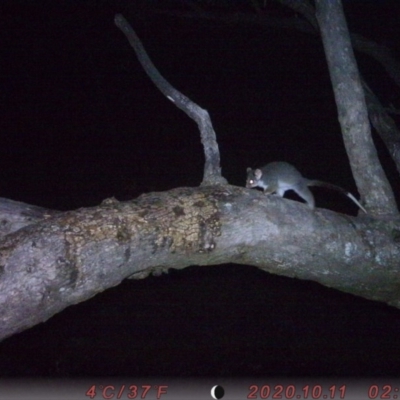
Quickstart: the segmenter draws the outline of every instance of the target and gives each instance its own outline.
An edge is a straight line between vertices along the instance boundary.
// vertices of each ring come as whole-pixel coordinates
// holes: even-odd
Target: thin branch
[[[124,33],[135,52],[139,61],[147,74],[159,90],[180,109],[196,122],[199,128],[205,156],[205,163],[203,180],[202,185],[208,185],[227,184],[226,180],[221,176],[220,157],[216,136],[208,112],[200,107],[172,86],[158,71],[147,54],[140,40],[128,22],[121,14],[117,14],[114,20],[117,27]]]
[[[363,81],[364,90],[366,103],[368,107],[368,112],[371,123],[380,136],[395,163],[395,164],[400,175],[400,132],[395,122],[388,112],[396,114],[398,112],[392,109],[386,110],[380,102],[376,95],[372,91],[367,84]]]

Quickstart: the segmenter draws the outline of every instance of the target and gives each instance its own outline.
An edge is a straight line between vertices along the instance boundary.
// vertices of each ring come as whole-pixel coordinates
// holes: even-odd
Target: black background
[[[154,87],[140,66],[124,35],[113,24],[114,15],[122,12],[131,23],[159,71],[176,88],[209,111],[219,141],[223,174],[231,184],[244,186],[246,167],[256,167],[275,160],[290,161],[308,177],[335,183],[357,193],[340,134],[335,104],[320,38],[291,30],[247,24],[227,25],[220,21],[180,18],[158,14],[155,10],[188,10],[183,1],[2,1],[0,5],[1,20],[0,133],[0,196],[58,210],[66,210],[97,205],[111,195],[120,200],[129,200],[144,192],[166,190],[181,186],[196,186],[201,182],[204,162],[197,126]],[[400,311],[380,303],[369,301],[309,282],[271,275],[249,266],[227,265],[191,268],[139,281],[128,280],[84,303],[69,308],[45,322],[0,343],[0,377],[179,376],[397,376],[400,371]],[[398,60],[400,53],[400,1],[344,1],[349,29],[393,50]],[[356,52],[361,73],[385,105],[399,106],[399,90],[376,61]],[[355,215],[358,210],[347,198],[315,189],[317,206]],[[375,137],[379,155],[396,193],[400,190],[397,174],[379,139]],[[268,17],[293,17],[293,12],[270,1],[263,12]],[[236,1],[230,8],[251,13],[250,2]],[[226,13],[223,0],[217,10]]]

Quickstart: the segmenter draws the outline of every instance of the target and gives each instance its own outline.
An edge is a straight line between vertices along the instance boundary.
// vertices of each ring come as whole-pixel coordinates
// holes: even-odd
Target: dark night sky
[[[49,208],[64,210],[97,205],[108,196],[127,201],[144,192],[198,185],[202,180],[203,158],[197,126],[158,91],[144,73],[125,37],[112,23],[115,13],[123,13],[136,31],[157,68],[172,85],[210,112],[220,146],[223,174],[234,185],[244,185],[246,166],[254,167],[277,159],[294,163],[307,177],[322,179],[356,191],[341,138],[334,100],[321,44],[318,37],[290,30],[241,24],[229,26],[217,21],[187,20],[151,12],[162,3],[165,10],[185,10],[184,1],[28,1],[2,0],[0,7],[1,36],[0,115],[0,196]],[[44,377],[113,376],[196,376],[200,375],[267,376],[397,376],[400,372],[400,310],[323,287],[318,284],[267,274],[253,267],[228,265],[207,267],[193,267],[140,281],[127,281],[82,304],[71,307],[44,323],[0,343],[0,376]],[[390,48],[400,58],[400,1],[346,1],[345,8],[350,29]],[[399,91],[380,65],[366,56],[356,54],[361,72],[384,104],[399,107]],[[316,190],[316,205],[355,215],[357,210],[345,197]],[[396,191],[399,187],[398,179],[384,149],[377,139],[379,154]],[[271,17],[290,17],[293,13],[272,2],[264,12]],[[246,1],[236,1],[237,10],[250,12]]]

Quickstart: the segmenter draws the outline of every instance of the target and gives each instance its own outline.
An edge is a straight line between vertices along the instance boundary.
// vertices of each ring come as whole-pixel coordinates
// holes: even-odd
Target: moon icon
[[[216,385],[211,389],[211,395],[213,399],[218,400],[222,399],[224,395],[224,390],[222,386]]]

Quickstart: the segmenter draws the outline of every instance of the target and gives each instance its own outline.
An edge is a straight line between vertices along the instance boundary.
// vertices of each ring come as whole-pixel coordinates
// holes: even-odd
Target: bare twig
[[[227,184],[226,180],[221,176],[220,157],[217,141],[208,112],[200,107],[172,86],[158,71],[147,54],[140,40],[128,22],[121,14],[117,14],[114,21],[118,28],[124,33],[135,52],[139,61],[147,74],[160,91],[179,108],[187,114],[192,119],[196,122],[200,130],[202,145],[203,143],[205,158],[205,165],[202,185],[206,185]]]

